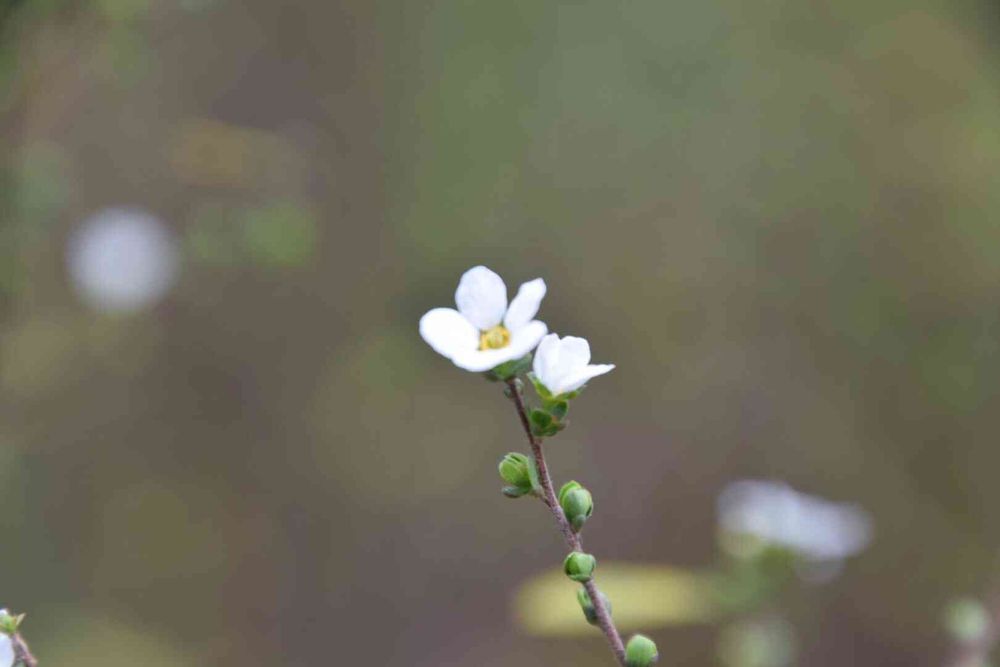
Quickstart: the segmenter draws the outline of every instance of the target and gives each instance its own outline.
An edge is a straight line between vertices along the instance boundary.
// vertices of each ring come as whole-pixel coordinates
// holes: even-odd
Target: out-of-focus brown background
[[[375,665],[393,667],[610,664],[600,636],[532,637],[518,625],[509,605],[519,583],[562,562],[563,548],[543,508],[500,496],[495,460],[524,441],[500,388],[452,366],[420,341],[415,322],[430,307],[449,305],[461,271],[483,262],[516,284],[541,275],[550,287],[540,315],[554,331],[588,336],[597,361],[619,365],[579,398],[570,428],[549,447],[556,474],[585,481],[598,501],[587,544],[602,559],[703,568],[717,560],[714,498],[728,481],[748,476],[783,479],[808,492],[862,504],[875,517],[876,541],[831,584],[804,589],[787,602],[802,665],[938,665],[948,650],[940,612],[951,597],[984,589],[1000,542],[997,378],[1000,373],[1000,20],[991,1],[572,2],[281,2],[218,0],[3,1],[0,19],[0,604],[28,613],[25,631],[44,665]],[[139,215],[160,234],[135,266],[113,235],[96,239],[92,264],[77,257],[82,239],[109,210]],[[713,624],[648,628],[668,665],[718,665]],[[177,260],[142,293],[128,271],[147,272],[160,252]],[[136,287],[138,293],[117,301],[101,291]]]

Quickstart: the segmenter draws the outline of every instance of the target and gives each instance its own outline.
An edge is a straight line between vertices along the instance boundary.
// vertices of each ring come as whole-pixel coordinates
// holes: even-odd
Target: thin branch
[[[574,532],[557,499],[544,455],[540,440],[533,435],[525,406],[517,383],[514,379],[506,381],[510,395],[516,407],[523,428],[530,444],[543,492],[543,500],[553,514],[567,545],[573,551],[582,551],[582,542],[578,534]],[[625,647],[608,609],[599,593],[595,583],[592,579],[584,584],[594,608],[598,625],[607,639],[619,664],[625,667]]]
[[[23,667],[37,667],[38,662],[31,652],[27,644],[20,633],[13,633],[10,637],[14,651],[15,657],[14,665],[23,665]]]

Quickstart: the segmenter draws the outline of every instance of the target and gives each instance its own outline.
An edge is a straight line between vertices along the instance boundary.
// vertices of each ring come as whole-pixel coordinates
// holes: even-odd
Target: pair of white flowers
[[[614,369],[612,364],[590,364],[591,354],[589,344],[584,338],[549,334],[546,324],[534,318],[546,293],[546,283],[540,278],[522,284],[513,300],[508,304],[506,286],[500,276],[484,266],[476,266],[463,273],[455,294],[456,309],[435,307],[421,318],[419,327],[421,336],[436,351],[449,359],[458,367],[475,372],[488,371],[504,363],[520,359],[537,348],[533,362],[534,376],[555,396],[580,389],[588,380]]]

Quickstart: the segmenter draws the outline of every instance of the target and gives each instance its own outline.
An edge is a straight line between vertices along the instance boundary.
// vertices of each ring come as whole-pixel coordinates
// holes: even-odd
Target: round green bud
[[[530,460],[523,454],[513,452],[507,454],[500,460],[498,468],[500,476],[509,486],[503,489],[504,494],[510,497],[516,497],[529,493],[532,489],[531,477],[529,472]]]
[[[574,481],[569,481],[562,485],[559,492],[557,498],[561,506],[564,496],[571,490],[577,488],[584,488],[578,482]]]
[[[577,598],[586,619],[588,623],[595,626],[599,624],[596,610],[585,587],[581,586],[577,592]],[[599,597],[608,613],[610,614],[612,610],[610,601],[602,592],[598,592]]]
[[[626,648],[626,667],[648,667],[658,661],[658,652],[655,644],[652,640],[645,636],[640,634],[635,634],[628,642]]]
[[[590,580],[596,567],[596,558],[592,555],[576,551],[570,553],[564,561],[564,572],[572,580],[582,583]]]
[[[579,532],[587,520],[593,514],[593,501],[590,492],[578,484],[572,482],[577,486],[568,488],[564,486],[560,493],[560,504],[574,531]]]

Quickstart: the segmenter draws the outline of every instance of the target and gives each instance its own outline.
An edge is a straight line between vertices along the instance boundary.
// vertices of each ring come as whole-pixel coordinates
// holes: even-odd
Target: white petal
[[[546,335],[548,331],[546,324],[538,320],[533,320],[516,330],[511,332],[511,341],[508,349],[517,350],[517,358],[523,357],[536,348],[540,342]]]
[[[0,667],[12,667],[16,656],[13,647],[12,641],[8,635],[0,633]]]
[[[517,294],[510,303],[504,318],[504,324],[512,332],[524,326],[537,314],[542,300],[546,293],[546,285],[543,279],[538,278],[529,282],[523,283],[520,287]]]
[[[577,390],[593,378],[609,372],[616,367],[611,364],[603,364],[599,365],[589,365],[575,370],[561,377],[557,382],[558,388],[548,387],[555,394],[561,394]]]
[[[504,348],[483,350],[476,350],[461,352],[452,357],[452,361],[458,366],[466,370],[477,372],[487,371],[505,362],[519,359],[529,353],[545,335],[547,331],[546,325],[539,321],[532,321],[512,334],[510,345]]]
[[[424,340],[437,352],[449,358],[460,352],[475,350],[479,343],[479,330],[456,310],[448,308],[436,308],[427,312],[421,319],[419,325],[419,331]]]
[[[553,378],[550,372],[553,367],[559,352],[559,335],[552,333],[545,336],[541,341],[535,353],[533,361],[533,371],[537,379],[544,384]]]
[[[486,330],[501,323],[507,307],[507,294],[506,287],[500,276],[484,266],[476,266],[464,273],[455,294],[456,304],[460,313],[480,330]]]
[[[562,364],[564,368],[575,370],[590,363],[591,357],[591,352],[589,344],[587,340],[579,337],[567,336],[561,340],[561,356],[564,360]]]

